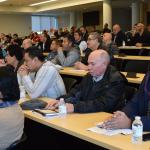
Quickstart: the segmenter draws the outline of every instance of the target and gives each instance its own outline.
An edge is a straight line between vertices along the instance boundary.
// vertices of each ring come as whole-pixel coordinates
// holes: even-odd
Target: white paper
[[[86,129],[89,131],[91,131],[99,134],[103,134],[109,136],[110,136],[118,134],[124,134],[125,135],[132,134],[132,130],[130,129],[116,129],[110,130],[102,128],[101,129],[101,125],[104,123],[102,122],[98,123],[96,126]]]

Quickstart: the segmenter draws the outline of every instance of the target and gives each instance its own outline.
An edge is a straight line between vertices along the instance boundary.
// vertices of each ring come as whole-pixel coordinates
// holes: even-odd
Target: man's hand
[[[81,70],[88,70],[88,66],[87,66],[80,62],[76,62],[74,65],[75,68]]]
[[[6,64],[4,60],[5,59],[0,59],[0,67],[6,66]]]
[[[66,103],[67,113],[71,113],[74,112],[74,108],[73,104],[69,103]]]
[[[118,112],[114,112],[114,114],[109,118],[105,121],[104,122],[102,126],[103,128],[108,129],[121,129],[130,128],[131,126],[131,120],[127,117],[125,113],[120,111],[116,111]]]
[[[47,106],[44,108],[47,109],[55,110],[58,106],[59,101],[55,99],[51,99],[46,102],[48,103]]]
[[[136,43],[136,47],[142,47],[143,46],[142,43]]]
[[[29,70],[27,66],[23,64],[23,66],[22,64],[18,70],[18,73],[22,76],[28,75],[29,74]]]

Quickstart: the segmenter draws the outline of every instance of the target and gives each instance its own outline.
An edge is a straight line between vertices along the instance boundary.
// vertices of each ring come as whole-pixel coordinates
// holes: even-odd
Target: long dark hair
[[[20,99],[20,92],[18,83],[17,76],[13,71],[11,68],[6,66],[7,67],[0,67],[0,91],[2,95],[2,98],[0,98],[4,101],[16,101]]]

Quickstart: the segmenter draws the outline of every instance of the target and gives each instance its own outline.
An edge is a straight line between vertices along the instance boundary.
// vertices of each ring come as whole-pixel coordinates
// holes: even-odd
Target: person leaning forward
[[[91,53],[88,59],[88,64],[89,74],[86,75],[83,79],[81,83],[73,89],[64,97],[65,99],[66,104],[67,108],[67,112],[71,113],[72,112],[86,113],[95,112],[105,111],[106,112],[112,112],[120,107],[122,103],[123,102],[122,97],[124,91],[125,85],[127,81],[113,66],[109,65],[110,61],[110,59],[109,55],[106,51],[102,50],[96,50],[92,52]],[[52,100],[48,102],[47,108],[52,109],[58,107],[58,100]]]
[[[114,112],[114,114],[109,118],[105,121],[104,122],[102,125],[103,128],[112,129],[129,128],[131,128],[132,123],[134,120],[135,116],[141,116],[141,120],[143,124],[143,130],[146,131],[150,131],[150,72],[148,72],[145,76],[136,94],[135,95],[129,103],[121,110],[123,111],[118,111]]]

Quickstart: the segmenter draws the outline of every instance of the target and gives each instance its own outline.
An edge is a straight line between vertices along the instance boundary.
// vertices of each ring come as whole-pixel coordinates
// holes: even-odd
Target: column
[[[131,7],[132,5],[132,26],[136,23],[138,23],[140,19],[140,8],[139,1],[133,1]]]
[[[144,9],[145,11],[144,7],[144,3],[142,1],[140,4],[140,17],[139,21],[143,23],[144,23],[145,18],[144,17]]]
[[[75,12],[70,12],[70,29],[72,26],[76,26],[75,21]]]
[[[104,0],[103,3],[103,25],[106,23],[108,23],[110,29],[112,29],[112,9],[111,0]]]

